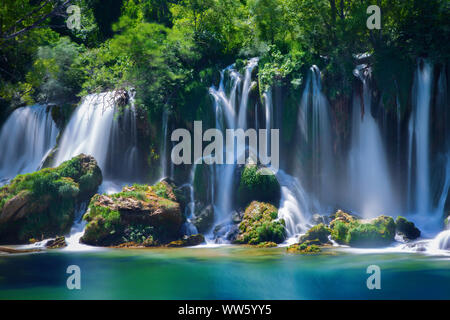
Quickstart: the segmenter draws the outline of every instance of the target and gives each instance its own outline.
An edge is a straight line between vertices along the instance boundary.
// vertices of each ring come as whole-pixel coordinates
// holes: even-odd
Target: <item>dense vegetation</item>
[[[317,64],[326,74],[325,88],[330,99],[338,99],[350,92],[353,66],[353,54],[367,52],[372,54],[374,71],[386,102],[394,100],[394,88],[409,87],[411,66],[418,57],[423,56],[438,62],[448,61],[449,45],[448,5],[446,0],[376,0],[382,11],[382,30],[369,30],[366,26],[367,8],[374,1],[362,0],[112,0],[80,0],[26,1],[4,0],[0,6],[0,117],[10,107],[41,101],[72,103],[87,93],[119,88],[136,87],[139,104],[151,118],[165,108],[173,111],[178,118],[190,121],[198,115],[206,113],[206,88],[217,79],[217,70],[230,63],[256,56],[261,58],[259,68],[260,91],[273,84],[297,87],[302,85],[305,72],[312,64]],[[81,7],[80,29],[70,29],[66,27],[67,14],[66,9],[70,4]]]

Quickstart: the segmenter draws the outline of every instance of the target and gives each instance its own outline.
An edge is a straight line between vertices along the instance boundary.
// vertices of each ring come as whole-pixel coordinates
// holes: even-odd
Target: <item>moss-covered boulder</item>
[[[285,223],[283,219],[278,220],[278,210],[272,204],[254,201],[246,208],[243,219],[239,225],[239,233],[235,241],[235,243],[255,245],[264,242],[282,243],[286,239]]]
[[[7,185],[0,188],[0,243],[27,243],[31,238],[40,239],[51,238],[69,231],[74,219],[75,211],[80,204],[94,195],[102,181],[101,171],[93,157],[82,154],[54,168],[47,168],[33,173],[20,175],[15,178]]]
[[[197,235],[185,236],[180,239],[171,242],[166,246],[171,247],[183,247],[201,245],[199,244],[205,243],[205,239],[203,235],[201,234],[195,234]]]
[[[314,244],[302,243],[298,243],[300,244],[295,244],[288,247],[287,250],[288,253],[311,254],[317,254],[322,252],[321,248],[318,245]]]
[[[134,185],[130,187],[124,187],[120,193],[109,195],[95,195],[90,202],[88,211],[83,218],[88,222],[81,242],[97,246],[116,246],[125,243],[133,242],[138,244],[151,243],[164,244],[180,238],[180,231],[184,218],[180,210],[180,206],[170,185],[164,181],[153,186],[143,185]]]
[[[331,230],[326,225],[322,224],[317,224],[319,225],[314,226],[307,231],[304,235],[300,236],[299,241],[299,243],[303,243],[307,241],[317,241],[319,245],[320,244],[329,244],[330,242],[328,238],[331,233]]]
[[[275,175],[267,168],[258,168],[258,166],[254,164],[248,164],[242,171],[238,191],[238,200],[241,205],[244,206],[254,200],[259,201],[268,202],[278,206],[281,195],[281,187]]]
[[[388,245],[394,241],[396,225],[394,221],[391,217],[381,216],[371,220],[359,220],[346,213],[338,212],[334,220],[330,223],[332,239],[341,244],[349,245],[353,247],[380,247]]]
[[[400,235],[406,240],[414,240],[420,237],[421,233],[421,231],[416,227],[414,223],[401,216],[398,216],[395,223],[396,225],[396,232]]]

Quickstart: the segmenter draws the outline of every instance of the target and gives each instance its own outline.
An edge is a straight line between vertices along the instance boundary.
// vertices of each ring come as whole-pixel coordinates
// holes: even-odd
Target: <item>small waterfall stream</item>
[[[2,127],[0,133],[0,144],[1,148],[0,159],[0,186],[17,175],[23,173],[29,173],[37,170],[56,143],[56,138],[59,132],[52,118],[50,111],[52,109],[39,105],[35,105],[30,107],[22,107],[15,110],[8,118]]]
[[[430,187],[429,140],[430,105],[431,97],[432,67],[427,61],[419,61],[414,81],[413,92],[413,112],[409,124],[409,148],[408,171],[409,190],[408,197],[410,210],[418,213],[425,214],[429,213],[432,208],[430,192]]]

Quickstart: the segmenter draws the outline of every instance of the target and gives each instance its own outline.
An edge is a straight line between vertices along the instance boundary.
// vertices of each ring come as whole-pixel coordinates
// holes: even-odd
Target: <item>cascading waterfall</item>
[[[15,177],[17,174],[33,172],[40,167],[48,154],[56,144],[56,138],[58,134],[58,130],[52,118],[49,108],[39,105],[35,105],[30,107],[22,107],[15,110],[9,117],[3,126],[0,132],[0,144],[2,149],[0,155],[0,185]]]
[[[355,95],[353,103],[352,144],[349,156],[349,176],[351,191],[349,194],[349,207],[359,212],[365,217],[369,218],[383,214],[395,214],[397,202],[394,193],[387,163],[387,158],[378,125],[372,114],[371,103],[371,94],[368,82],[371,70],[360,64],[353,73],[363,82],[363,95],[362,100]]]
[[[298,123],[301,132],[307,145],[301,147],[301,152],[308,150],[311,154],[311,170],[305,170],[311,173],[312,188],[319,198],[325,199],[332,193],[332,189],[334,185],[334,173],[333,152],[332,145],[330,116],[328,112],[329,106],[326,98],[322,92],[321,83],[321,73],[317,66],[311,66],[301,100]]]
[[[134,107],[132,98],[130,101],[131,107],[124,108],[121,123],[115,117],[117,110],[114,92],[95,94],[88,95],[77,108],[71,118],[69,123],[63,133],[60,144],[55,159],[54,166],[81,153],[92,155],[97,161],[99,166],[102,170],[103,175],[106,180],[122,180],[134,176],[138,176],[135,171],[138,167],[137,161],[138,157],[137,144],[136,119]]]
[[[408,170],[408,198],[410,210],[416,213],[425,214],[429,213],[432,207],[431,203],[430,188],[429,140],[430,127],[429,127],[431,94],[432,72],[432,67],[427,61],[419,61],[418,68],[416,72],[413,89],[413,110],[409,125],[409,147]]]
[[[280,206],[278,214],[278,219],[284,219],[286,227],[288,242],[297,242],[298,238],[298,235],[305,233],[309,224],[310,213],[313,208],[310,203],[310,199],[303,188],[298,179],[287,174],[280,169],[276,175],[281,187],[281,195]]]
[[[211,87],[209,92],[214,99],[214,105],[216,116],[216,128],[222,131],[225,137],[225,130],[240,128],[245,129],[247,125],[247,111],[248,99],[252,83],[251,79],[252,71],[257,65],[259,59],[255,58],[249,60],[246,68],[241,97],[240,98],[239,110],[235,109],[238,102],[237,91],[243,77],[235,70],[233,65],[221,72],[221,76],[219,88]],[[233,180],[236,164],[216,165],[217,177],[220,177],[220,181],[216,181],[218,197],[215,206],[215,220],[216,224],[226,223],[230,218],[230,213],[232,209],[233,193]],[[225,75],[228,75],[231,81],[230,90],[228,93],[224,83]]]

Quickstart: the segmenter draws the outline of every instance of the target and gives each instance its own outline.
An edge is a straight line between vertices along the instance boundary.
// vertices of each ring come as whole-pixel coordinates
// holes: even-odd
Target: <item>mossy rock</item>
[[[49,240],[46,244],[46,248],[51,249],[57,249],[66,247],[67,245],[64,235],[59,237],[54,238],[56,239]]]
[[[260,243],[256,246],[259,248],[270,248],[277,247],[277,244],[273,242],[267,241],[265,242]]]
[[[414,223],[401,216],[398,216],[396,220],[396,232],[403,236],[405,240],[414,240],[420,237],[421,233],[421,231],[416,227]]]
[[[95,195],[91,200],[88,211],[83,218],[88,222],[81,242],[97,246],[116,246],[130,242],[145,246],[146,243],[151,245],[168,243],[180,237],[180,231],[184,218],[180,210],[180,206],[171,185],[164,181],[152,186],[136,184],[130,187],[124,187],[121,192],[111,195]]]
[[[339,243],[355,247],[379,247],[386,246],[393,242],[395,237],[395,228],[396,228],[394,220],[390,217],[384,216],[380,216],[374,219],[368,221],[362,220],[358,220],[346,213],[340,212],[330,224],[332,229],[331,234],[332,239]]]
[[[205,239],[203,235],[201,234],[195,234],[197,235],[185,236],[178,240],[170,242],[167,246],[170,247],[183,247],[201,245],[199,244],[205,243]]]
[[[40,239],[51,238],[68,232],[73,222],[75,210],[85,201],[94,195],[102,181],[101,171],[93,157],[82,154],[54,168],[46,168],[33,173],[20,175],[15,178],[7,185],[0,188],[0,243],[27,243],[30,238]]]
[[[330,228],[329,228],[323,224],[319,224],[315,226],[314,226],[307,231],[305,235],[302,235],[299,239],[299,243],[303,243],[306,241],[313,241],[317,240],[318,244],[327,244],[330,242],[328,238],[328,237],[331,233],[331,232]]]
[[[295,244],[288,247],[287,250],[288,253],[311,254],[317,254],[322,252],[321,248],[317,245],[313,244],[300,243],[302,244]]]
[[[285,224],[284,220],[277,220],[278,216],[278,210],[272,204],[254,201],[246,208],[243,219],[239,226],[239,233],[235,241],[235,243],[256,245],[265,242],[282,243],[286,237]]]
[[[275,175],[267,168],[258,168],[255,164],[246,165],[241,175],[238,191],[238,200],[240,205],[244,206],[254,200],[259,201],[268,202],[278,206],[281,196],[281,187]]]

